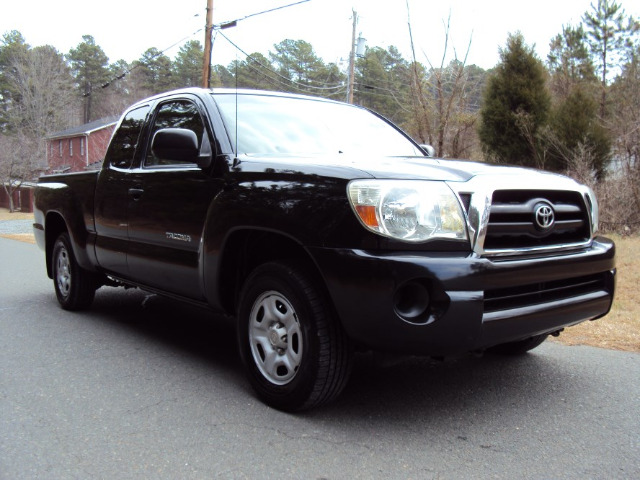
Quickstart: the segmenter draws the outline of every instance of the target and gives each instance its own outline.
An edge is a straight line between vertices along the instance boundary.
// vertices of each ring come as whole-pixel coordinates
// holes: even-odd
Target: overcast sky
[[[112,0],[99,2],[88,0],[3,0],[0,18],[0,35],[12,30],[19,30],[31,46],[51,44],[64,54],[82,41],[82,35],[91,34],[112,62],[123,59],[129,62],[139,58],[149,47],[155,47],[174,57],[183,41],[194,39],[204,42],[206,0]],[[562,25],[576,25],[594,0],[452,0],[446,1],[408,0],[412,28],[417,60],[425,64],[440,65],[444,50],[445,24],[450,17],[450,38],[447,53],[447,62],[455,55],[462,60],[471,41],[467,63],[491,69],[499,60],[498,49],[504,46],[509,32],[522,31],[527,44],[535,45],[539,58],[546,59],[550,39],[562,31]],[[242,20],[234,27],[222,32],[246,53],[260,52],[266,55],[274,45],[285,39],[304,40],[312,44],[317,54],[327,62],[339,62],[349,56],[352,27],[352,9],[356,10],[359,18],[357,33],[367,39],[367,46],[397,46],[405,58],[410,59],[410,41],[408,23],[407,0],[311,0],[304,3]],[[300,0],[214,0],[214,25],[295,2]],[[225,65],[236,58],[244,59],[244,54],[235,50],[223,37],[217,35],[213,50],[213,63]],[[626,13],[640,17],[640,1],[621,0]]]

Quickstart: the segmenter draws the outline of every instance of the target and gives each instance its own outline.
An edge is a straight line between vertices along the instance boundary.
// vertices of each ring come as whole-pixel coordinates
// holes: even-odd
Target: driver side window
[[[198,146],[201,151],[206,149],[210,144],[202,118],[195,104],[187,100],[176,100],[162,104],[158,111],[150,133],[150,140],[158,130],[165,128],[182,128],[192,130],[196,134],[198,141]],[[166,159],[159,158],[149,149],[144,163],[145,167],[149,167],[175,165],[175,163]]]

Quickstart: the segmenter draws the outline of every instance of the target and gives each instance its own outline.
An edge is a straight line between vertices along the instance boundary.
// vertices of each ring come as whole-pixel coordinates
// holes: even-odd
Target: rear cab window
[[[133,162],[140,140],[141,133],[150,109],[150,105],[145,105],[134,109],[126,113],[118,129],[115,133],[111,142],[105,158],[109,165],[117,168],[126,169],[130,168]]]

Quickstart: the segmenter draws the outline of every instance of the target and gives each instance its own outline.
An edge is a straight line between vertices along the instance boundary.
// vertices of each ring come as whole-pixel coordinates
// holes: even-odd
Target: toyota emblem
[[[553,209],[551,205],[547,203],[541,203],[535,206],[534,213],[536,226],[542,231],[546,231],[550,230],[553,226],[555,222],[555,214]]]

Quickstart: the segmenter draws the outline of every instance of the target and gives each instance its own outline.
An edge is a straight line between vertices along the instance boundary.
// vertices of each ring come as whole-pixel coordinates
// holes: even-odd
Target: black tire
[[[75,258],[68,233],[64,232],[56,240],[53,247],[51,259],[53,279],[56,296],[63,309],[74,311],[82,310],[87,308],[92,304],[97,286],[96,276],[80,267]]]
[[[352,349],[348,339],[325,296],[303,269],[298,266],[284,263],[267,263],[254,270],[247,279],[241,294],[238,312],[238,339],[240,352],[250,383],[262,401],[277,409],[290,412],[313,408],[335,399],[342,391],[348,380],[351,369]]]
[[[549,334],[544,334],[531,337],[523,340],[497,345],[488,349],[489,352],[504,355],[514,356],[524,354],[542,344],[547,338]]]

